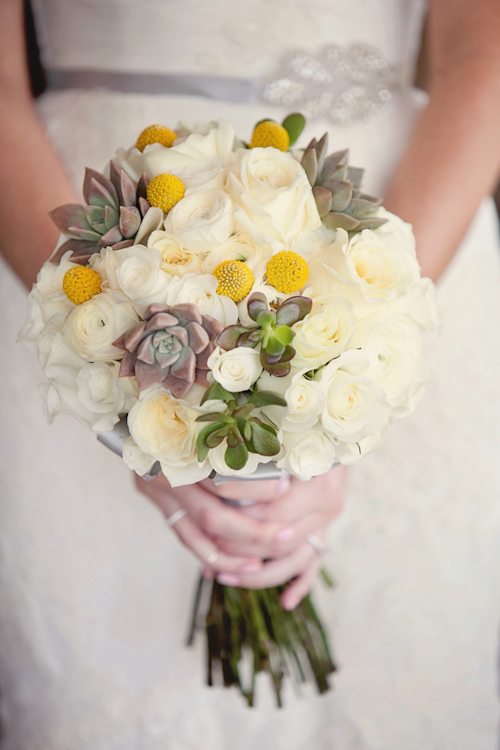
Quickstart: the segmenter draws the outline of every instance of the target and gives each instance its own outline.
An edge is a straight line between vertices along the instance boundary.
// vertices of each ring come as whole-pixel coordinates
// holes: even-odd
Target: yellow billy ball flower
[[[268,282],[282,293],[289,294],[299,290],[305,285],[309,274],[309,270],[306,262],[301,256],[294,252],[290,251],[281,251],[272,257],[267,265],[266,272]]]
[[[244,262],[236,260],[226,260],[221,263],[214,269],[213,274],[219,282],[217,289],[217,294],[230,297],[235,302],[239,302],[245,298],[249,293],[253,285],[253,275],[250,269]]]
[[[265,121],[260,123],[255,127],[250,145],[250,148],[261,147],[273,147],[281,151],[287,151],[289,147],[290,143],[289,135],[286,129],[281,125],[273,121]]]
[[[167,148],[172,146],[177,137],[177,136],[173,131],[166,127],[158,124],[154,124],[144,129],[138,137],[135,147],[142,152],[146,146],[155,143],[159,143]]]
[[[67,271],[63,278],[63,290],[69,300],[78,305],[83,303],[89,300],[101,291],[101,278],[97,272],[89,267],[79,265]]]
[[[181,180],[175,176],[170,174],[160,174],[152,179],[147,186],[147,199],[151,206],[160,207],[166,214],[184,197],[185,191],[185,187]]]

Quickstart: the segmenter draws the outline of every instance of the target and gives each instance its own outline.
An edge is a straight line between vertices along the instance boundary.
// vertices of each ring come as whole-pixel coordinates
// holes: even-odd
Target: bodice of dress
[[[314,54],[329,44],[344,45],[359,43],[374,46],[391,65],[397,65],[405,82],[411,82],[418,52],[421,28],[425,10],[425,0],[280,0],[139,0],[35,0],[35,13],[45,67],[54,70],[72,70],[83,69],[157,73],[184,73],[252,78],[266,76],[276,69],[285,53],[298,49]]]

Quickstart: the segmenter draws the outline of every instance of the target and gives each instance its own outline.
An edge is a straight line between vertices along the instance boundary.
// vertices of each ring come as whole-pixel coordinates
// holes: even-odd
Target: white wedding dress
[[[338,583],[333,593],[317,587],[318,604],[329,626],[339,667],[332,691],[321,698],[306,690],[301,698],[288,688],[283,710],[277,710],[265,677],[258,685],[257,709],[249,710],[236,692],[205,688],[202,637],[193,650],[184,646],[198,564],[170,532],[158,510],[135,492],[127,468],[72,419],[60,418],[50,428],[42,415],[37,362],[14,341],[25,315],[25,293],[4,264],[1,268],[0,293],[0,446],[0,687],[5,750],[449,750],[494,750],[498,724],[497,653],[500,608],[500,271],[496,217],[492,202],[484,202],[460,250],[439,285],[444,331],[430,342],[430,384],[415,414],[393,425],[379,449],[351,469],[347,510],[332,527],[327,564]],[[84,70],[166,74],[178,81],[187,74],[252,81],[280,79],[280,59],[290,51],[305,50],[317,58],[325,45],[334,45],[342,57],[356,43],[353,55],[384,72],[383,56],[393,67],[392,80],[364,120],[353,105],[357,84],[342,99],[343,107],[309,125],[302,142],[329,129],[331,150],[351,146],[351,163],[366,167],[366,190],[382,191],[426,101],[411,86],[425,8],[418,0],[40,0],[34,6],[45,64],[52,72]],[[47,92],[38,103],[40,117],[79,188],[85,164],[100,169],[118,146],[131,144],[145,125],[224,117],[247,139],[254,123],[266,116],[282,118],[285,110],[254,98],[240,104],[187,93],[161,95],[79,89]],[[379,94],[373,71],[364,78],[365,96]]]

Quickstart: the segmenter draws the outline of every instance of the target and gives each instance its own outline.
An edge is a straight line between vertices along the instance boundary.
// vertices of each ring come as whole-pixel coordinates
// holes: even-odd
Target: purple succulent
[[[219,322],[210,316],[202,315],[196,305],[188,303],[171,306],[156,303],[148,306],[143,321],[128,331],[114,342],[114,346],[126,351],[121,363],[119,377],[136,376],[140,390],[161,384],[169,390],[175,398],[184,398],[195,382],[208,388],[207,373],[209,369],[207,361],[214,348],[213,340],[221,331],[223,327]]]

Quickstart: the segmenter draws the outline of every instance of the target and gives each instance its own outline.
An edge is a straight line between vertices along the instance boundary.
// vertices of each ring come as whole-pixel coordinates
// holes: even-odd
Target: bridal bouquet
[[[181,123],[173,130],[155,124],[142,132],[133,148],[119,150],[102,174],[87,168],[83,188],[84,204],[59,206],[51,215],[62,234],[52,258],[43,265],[29,298],[29,315],[20,337],[34,346],[47,380],[43,388],[46,415],[69,413],[96,433],[110,432],[124,418],[129,432],[123,441],[123,461],[141,476],[162,470],[172,486],[191,484],[214,474],[245,478],[267,462],[304,481],[323,473],[339,462],[349,465],[373,449],[392,420],[410,413],[422,390],[422,330],[434,326],[436,314],[432,282],[421,278],[411,227],[383,209],[379,200],[361,191],[362,169],[349,167],[347,150],[327,155],[327,135],[300,150],[293,147],[305,123],[301,115],[289,115],[281,125],[269,119],[256,124],[250,143],[241,142],[228,122]],[[297,644],[305,646],[319,689],[327,689],[326,674],[333,669],[321,626],[308,599],[297,614],[277,612],[278,593],[242,591],[214,584],[207,631],[211,659],[221,661],[225,684],[237,683],[251,701],[254,688],[244,689],[237,669],[243,643],[253,648],[255,671],[270,670],[279,696],[282,674],[288,664],[285,650],[297,657]]]

